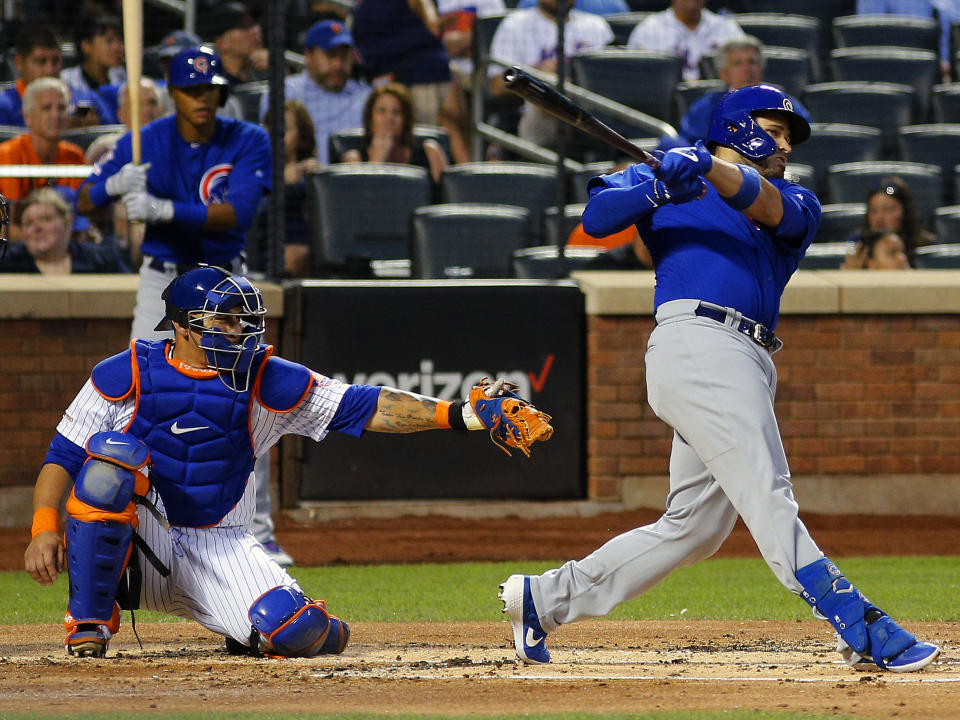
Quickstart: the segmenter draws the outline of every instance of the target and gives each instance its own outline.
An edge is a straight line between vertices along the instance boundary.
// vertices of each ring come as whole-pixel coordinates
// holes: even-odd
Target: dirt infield
[[[631,712],[660,710],[759,709],[851,715],[858,717],[955,719],[960,676],[960,623],[911,623],[910,627],[945,650],[939,662],[919,674],[856,672],[840,664],[828,625],[816,622],[725,622],[707,621],[583,622],[564,627],[549,638],[554,662],[546,666],[526,666],[516,662],[507,623],[356,623],[346,654],[331,658],[263,660],[227,656],[220,638],[194,624],[143,623],[137,626],[144,646],[141,651],[126,620],[106,660],[70,659],[60,648],[60,626],[5,626],[0,633],[0,711],[31,711],[57,717],[68,711],[98,712],[127,707],[143,712],[211,711],[268,709],[272,712],[327,712],[522,713],[560,711]],[[656,518],[657,513],[644,511],[582,518],[467,520],[434,517],[339,521],[308,528],[281,522],[277,537],[302,565],[472,560],[541,559],[582,556],[613,535]],[[824,551],[835,556],[890,554],[958,554],[960,518],[910,518],[895,524],[888,518],[804,517]],[[26,530],[0,530],[0,569],[20,569]],[[718,554],[729,557],[758,556],[757,549],[740,524]],[[896,547],[883,547],[880,538],[896,538]]]

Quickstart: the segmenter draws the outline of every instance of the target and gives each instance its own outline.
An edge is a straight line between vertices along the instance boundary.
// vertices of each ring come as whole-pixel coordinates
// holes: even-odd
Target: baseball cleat
[[[103,625],[89,623],[78,624],[65,640],[65,648],[69,655],[79,657],[90,657],[101,658],[105,656],[111,635]]]
[[[499,598],[503,601],[504,607],[502,612],[510,614],[514,637],[514,642],[517,654],[524,663],[545,664],[550,662],[550,654],[545,642],[547,634],[542,628],[531,594],[529,576],[521,575],[511,575],[500,587]]]
[[[329,624],[329,628],[327,636],[317,654],[321,655],[328,654],[339,654],[344,651],[349,641],[350,632],[349,625],[335,616],[328,616]]]
[[[261,544],[269,557],[282,567],[290,567],[294,565],[294,559],[278,545],[274,539]]]
[[[893,672],[901,673],[918,671],[935,661],[939,656],[941,651],[939,647],[930,643],[918,641],[898,654],[886,660],[883,669]],[[843,640],[839,639],[838,650],[847,664],[857,670],[872,670],[880,668],[869,654],[860,655],[852,650]]]

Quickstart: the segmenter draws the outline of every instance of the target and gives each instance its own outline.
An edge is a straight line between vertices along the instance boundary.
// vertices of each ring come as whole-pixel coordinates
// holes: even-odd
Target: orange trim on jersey
[[[194,379],[206,379],[218,376],[218,371],[210,368],[200,368],[186,364],[172,357],[173,344],[168,344],[164,351],[164,355],[167,363],[180,373]]]
[[[449,417],[452,402],[444,401],[438,401],[435,410],[435,422],[437,423],[438,427],[446,429],[451,428]]]
[[[134,503],[130,502],[122,512],[113,512],[94,507],[80,500],[76,497],[74,488],[67,501],[66,508],[69,515],[75,519],[85,522],[113,522],[132,525],[135,529],[138,525],[138,519]]]
[[[280,410],[272,408],[265,403],[259,393],[260,381],[260,376],[261,370],[255,382],[255,395],[258,402],[265,408],[277,414],[283,414],[291,412],[298,408],[307,396],[311,390],[317,383],[314,373],[310,370],[310,380],[302,394],[293,406],[286,410]],[[263,364],[264,369],[266,366],[266,360]],[[272,352],[272,346],[268,346]]]
[[[259,396],[259,391],[261,380],[267,364],[267,362],[274,352],[274,347],[271,345],[265,345],[265,356],[259,367],[251,387],[251,399],[256,398],[258,402],[262,403]],[[252,416],[253,402],[248,403],[248,434],[252,449],[255,450],[253,442],[252,423]]]
[[[42,507],[34,510],[31,532],[31,538],[35,537],[41,532],[50,531],[59,532],[60,518],[59,512],[57,508],[49,507]]]

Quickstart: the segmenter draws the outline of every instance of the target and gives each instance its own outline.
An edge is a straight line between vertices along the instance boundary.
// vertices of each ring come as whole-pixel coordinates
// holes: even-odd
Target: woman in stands
[[[117,256],[113,249],[86,242],[73,241],[74,218],[72,208],[58,191],[50,187],[35,189],[20,204],[21,242],[12,244],[0,272],[13,273],[67,274],[76,273],[126,273],[131,272]]]
[[[912,266],[916,248],[935,242],[933,234],[922,228],[912,193],[905,181],[897,177],[887,177],[881,179],[878,185],[871,188],[867,195],[865,217],[859,231],[848,239],[854,249],[863,234],[872,231],[893,231],[902,239],[908,260]],[[860,266],[853,250],[843,266],[856,268]]]
[[[429,170],[434,182],[438,183],[449,162],[448,157],[439,143],[432,139],[425,139],[422,144],[415,144],[413,136],[413,106],[409,90],[400,83],[390,82],[373,89],[366,102],[363,113],[364,123],[364,147],[361,151],[353,150],[347,151],[343,157],[343,162],[363,162],[412,164],[422,166]]]

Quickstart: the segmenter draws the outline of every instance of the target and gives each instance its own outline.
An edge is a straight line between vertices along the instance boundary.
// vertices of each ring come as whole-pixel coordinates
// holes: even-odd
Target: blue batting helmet
[[[808,140],[811,131],[808,121],[794,110],[793,102],[779,89],[771,85],[761,84],[738,89],[723,95],[714,108],[710,118],[707,140],[708,146],[718,145],[731,148],[751,160],[760,160],[773,154],[776,150],[776,144],[770,136],[757,125],[754,119],[754,113],[764,111],[775,111],[785,116],[790,128],[792,146]]]
[[[223,73],[222,61],[217,54],[211,47],[204,45],[189,47],[180,50],[172,59],[168,70],[170,87],[180,88],[198,85],[216,85],[223,87],[221,106],[226,100],[226,93],[230,82]]]
[[[245,276],[235,276],[218,267],[203,265],[177,276],[164,290],[162,297],[166,304],[166,317],[155,329],[169,329],[171,321],[200,335],[199,345],[205,352],[209,368],[219,371],[221,381],[236,392],[246,391],[250,384],[250,367],[263,334],[266,311],[260,291]],[[224,319],[236,321],[228,326]]]

